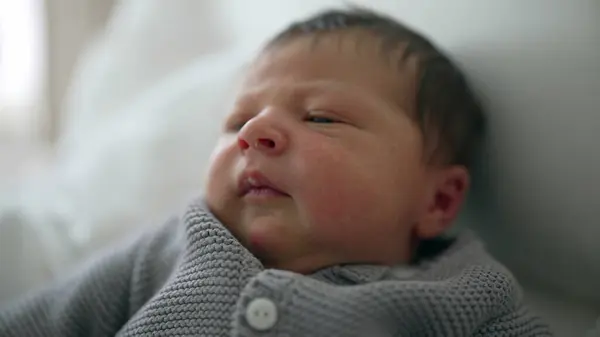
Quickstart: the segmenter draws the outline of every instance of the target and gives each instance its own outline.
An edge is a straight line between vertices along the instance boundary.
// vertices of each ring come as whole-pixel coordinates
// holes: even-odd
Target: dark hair
[[[404,62],[412,55],[417,56],[418,67],[415,117],[421,129],[426,145],[430,150],[433,157],[448,163],[470,166],[474,153],[481,142],[485,123],[482,105],[464,76],[455,64],[426,38],[394,19],[367,9],[352,6],[347,9],[330,10],[319,13],[307,19],[293,23],[269,41],[267,48],[272,47],[299,36],[356,29],[361,29],[373,33],[376,37],[381,38],[383,52],[392,51],[401,45],[405,46],[400,62]]]

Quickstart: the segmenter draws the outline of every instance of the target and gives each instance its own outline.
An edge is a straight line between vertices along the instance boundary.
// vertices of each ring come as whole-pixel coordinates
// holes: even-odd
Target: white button
[[[259,331],[263,331],[267,330],[271,328],[276,324],[277,320],[277,308],[274,303],[270,300],[265,298],[259,298],[251,301],[246,310],[245,318],[250,326],[254,329]]]

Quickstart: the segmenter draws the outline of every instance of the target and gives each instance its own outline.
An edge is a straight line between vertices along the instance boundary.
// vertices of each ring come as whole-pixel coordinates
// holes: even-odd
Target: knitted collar
[[[450,258],[454,255],[459,254],[463,247],[473,243],[477,238],[473,232],[466,230],[455,238],[438,238],[422,242],[418,250],[419,258],[409,265],[399,265],[393,266],[369,264],[348,264],[331,266],[317,271],[309,276],[319,279],[324,280],[338,284],[363,284],[385,279],[408,280],[418,276],[439,263],[442,260]],[[209,209],[203,198],[197,198],[191,202],[185,213],[184,222],[189,223],[187,219],[196,217],[199,212],[201,212],[213,219],[219,228],[228,232],[233,237],[229,231],[214,215]]]

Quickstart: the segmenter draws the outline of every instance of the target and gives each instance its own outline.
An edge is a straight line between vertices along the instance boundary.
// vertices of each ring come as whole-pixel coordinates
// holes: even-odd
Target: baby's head
[[[253,62],[246,76],[211,160],[205,196],[210,209],[240,241],[268,267],[308,273],[327,266],[350,263],[399,264],[412,260],[419,242],[442,235],[456,217],[469,186],[468,168],[474,146],[479,143],[484,120],[480,105],[459,70],[425,38],[393,20],[365,10],[351,9],[325,12],[292,25],[271,40]]]

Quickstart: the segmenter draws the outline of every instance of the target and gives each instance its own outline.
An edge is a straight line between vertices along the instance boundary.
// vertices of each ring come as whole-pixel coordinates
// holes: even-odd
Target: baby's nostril
[[[258,140],[259,144],[266,147],[270,148],[274,148],[275,146],[275,142],[273,140],[264,138],[262,138]]]
[[[244,150],[249,148],[249,144],[245,140],[240,138],[239,140],[238,138],[238,144],[241,149]]]

